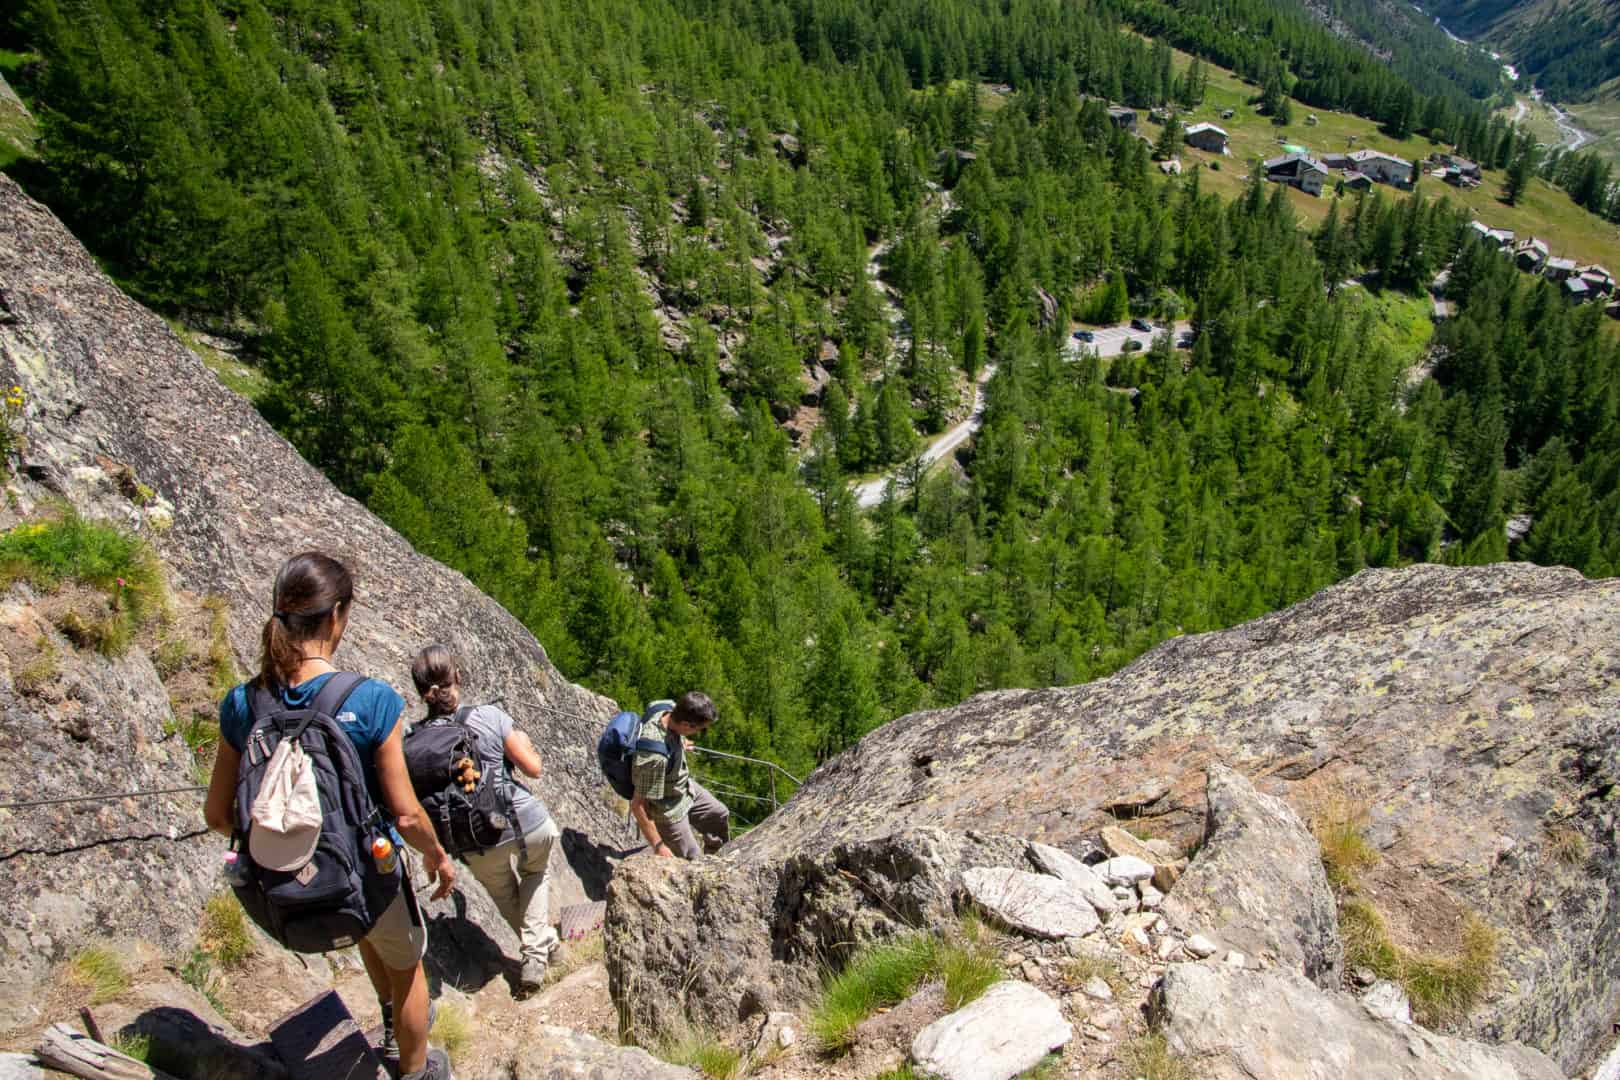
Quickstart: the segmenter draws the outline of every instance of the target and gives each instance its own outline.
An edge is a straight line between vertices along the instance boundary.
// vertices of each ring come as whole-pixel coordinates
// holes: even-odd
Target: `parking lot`
[[[1128,323],[1102,328],[1084,328],[1092,330],[1094,340],[1088,343],[1077,340],[1071,334],[1066,341],[1065,352],[1071,358],[1078,358],[1081,348],[1091,348],[1101,357],[1117,356],[1123,351],[1126,340],[1137,340],[1144,350],[1151,346],[1154,337],[1160,334],[1172,334],[1172,340],[1184,334],[1190,334],[1190,322],[1183,320],[1177,322],[1171,327],[1156,325],[1153,331],[1143,331],[1132,329]]]

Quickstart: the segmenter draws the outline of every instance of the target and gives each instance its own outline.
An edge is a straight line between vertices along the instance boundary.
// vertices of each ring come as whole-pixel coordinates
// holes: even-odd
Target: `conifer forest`
[[[1475,238],[1467,213],[1427,181],[1413,198],[1345,193],[1310,227],[1257,169],[1235,199],[1210,191],[1205,170],[1162,176],[1148,142],[1112,124],[1106,106],[1195,104],[1214,65],[1317,108],[1344,110],[1502,165],[1517,154],[1512,131],[1489,113],[1496,72],[1422,38],[1391,65],[1279,0],[23,0],[0,45],[35,55],[16,80],[40,123],[39,158],[12,166],[133,295],[182,326],[238,343],[261,413],[337,485],[511,609],[567,676],[632,707],[694,687],[709,691],[721,714],[708,742],[805,772],[889,718],[1000,688],[1071,684],[1109,674],[1165,638],[1225,627],[1292,603],[1367,567],[1525,559],[1604,577],[1620,566],[1620,341],[1597,304],[1575,306]],[[1186,322],[1187,336],[1108,359],[1074,345],[1071,319]],[[1445,267],[1455,316],[1418,333],[1388,318],[1389,301],[1420,299]],[[978,380],[989,371],[978,432],[932,470],[917,457],[926,440],[968,416]],[[876,507],[857,505],[853,482],[894,478]]]

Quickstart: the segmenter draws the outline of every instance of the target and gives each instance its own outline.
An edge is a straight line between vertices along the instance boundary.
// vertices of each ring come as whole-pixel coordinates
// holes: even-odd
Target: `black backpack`
[[[464,706],[451,715],[436,716],[414,726],[403,741],[406,764],[415,791],[443,847],[454,856],[483,850],[499,844],[513,820],[512,794],[504,776],[504,760],[499,767],[489,768],[480,752],[480,736],[464,722],[474,707]]]
[[[308,707],[288,707],[277,694],[259,685],[249,693],[250,726],[237,777],[235,838],[246,881],[233,889],[248,915],[275,940],[295,951],[315,954],[355,944],[365,936],[400,893],[403,860],[390,872],[381,872],[371,854],[372,840],[387,835],[383,816],[369,794],[359,753],[335,716],[363,677],[352,673],[332,674]],[[284,738],[298,739],[313,769],[323,818],[317,845],[309,862],[295,871],[275,871],[252,862],[247,840],[253,824],[251,814],[273,752]]]

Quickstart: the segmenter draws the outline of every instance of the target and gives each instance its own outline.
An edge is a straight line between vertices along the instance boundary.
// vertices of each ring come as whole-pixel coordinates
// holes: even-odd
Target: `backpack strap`
[[[317,694],[310,708],[313,713],[326,715],[335,718],[352,693],[366,679],[362,675],[352,672],[337,672],[330,677]]]
[[[667,759],[672,754],[666,740],[639,739],[628,750],[626,758],[635,753],[648,752],[656,754]]]

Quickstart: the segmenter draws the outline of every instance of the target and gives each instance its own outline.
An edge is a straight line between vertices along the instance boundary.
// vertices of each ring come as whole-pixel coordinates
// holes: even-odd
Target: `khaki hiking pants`
[[[693,801],[686,817],[672,822],[655,821],[660,837],[676,856],[689,860],[696,860],[703,854],[716,852],[729,838],[729,809],[697,781],[691,780],[688,785]]]
[[[537,960],[544,964],[559,941],[556,930],[549,922],[548,869],[553,847],[561,834],[555,819],[548,816],[543,824],[525,837],[521,846],[516,838],[481,852],[463,855],[463,860],[473,875],[488,891],[503,918],[519,937],[522,961]]]

